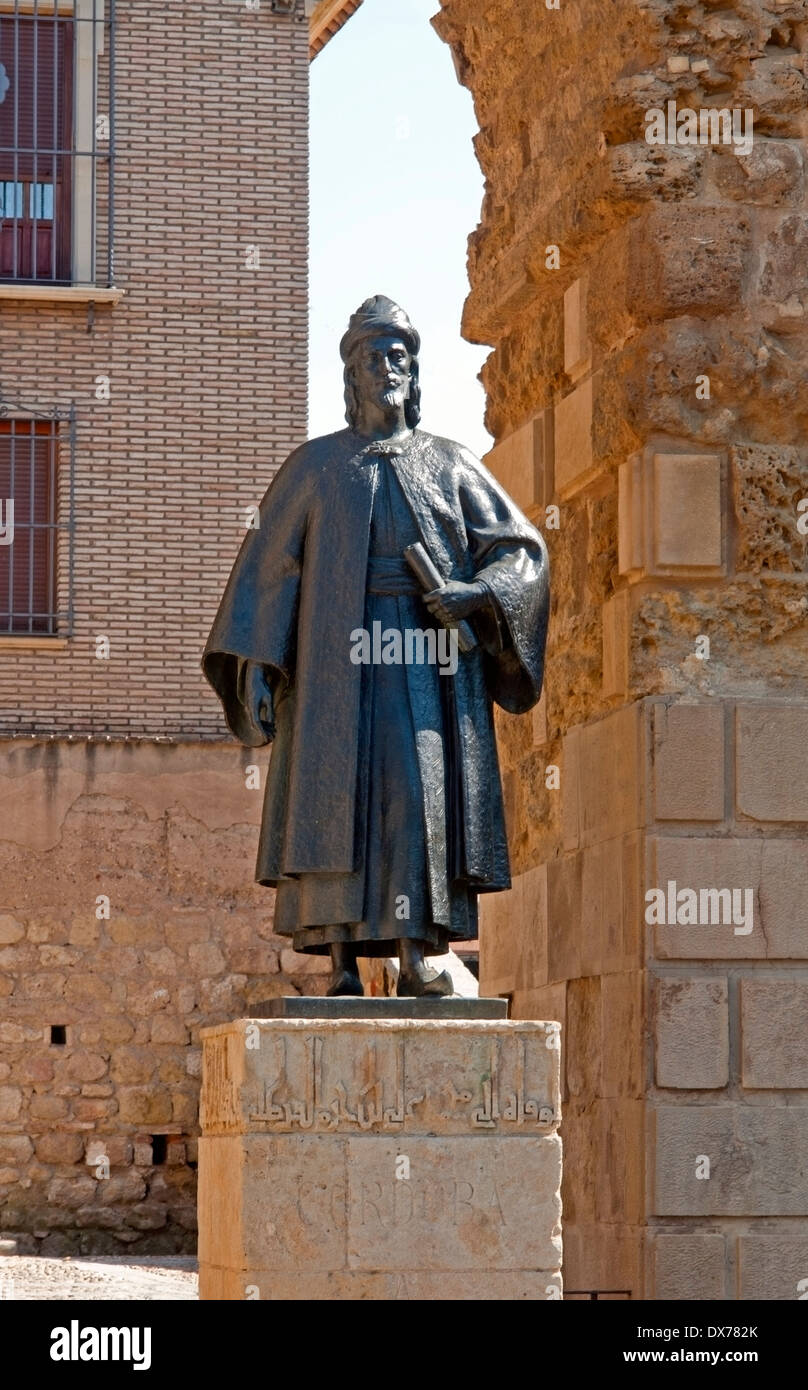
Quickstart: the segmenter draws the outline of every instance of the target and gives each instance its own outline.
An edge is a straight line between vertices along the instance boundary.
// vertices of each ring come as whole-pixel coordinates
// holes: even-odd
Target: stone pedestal
[[[199,1173],[200,1298],[204,1299],[552,1299],[561,1297],[559,1085],[559,1024],[450,1017],[451,1007],[441,1019],[297,1017],[246,1019],[205,1030]],[[320,1001],[324,1011],[340,1001]]]

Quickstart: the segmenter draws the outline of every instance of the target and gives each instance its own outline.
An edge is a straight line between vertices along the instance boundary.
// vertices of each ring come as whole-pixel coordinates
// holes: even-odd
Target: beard
[[[406,396],[404,388],[400,387],[388,387],[383,391],[381,399],[384,406],[388,408],[397,408],[404,403]]]

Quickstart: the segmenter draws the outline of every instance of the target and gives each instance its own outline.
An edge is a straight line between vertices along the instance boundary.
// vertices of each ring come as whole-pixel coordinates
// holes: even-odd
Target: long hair
[[[344,366],[344,393],[346,409],[345,418],[351,429],[356,430],[358,425],[360,404],[353,369],[353,355],[351,355]],[[413,355],[411,359],[410,372],[410,392],[404,406],[405,419],[409,429],[415,429],[420,421],[420,402],[421,396],[419,380],[419,366],[418,357]]]

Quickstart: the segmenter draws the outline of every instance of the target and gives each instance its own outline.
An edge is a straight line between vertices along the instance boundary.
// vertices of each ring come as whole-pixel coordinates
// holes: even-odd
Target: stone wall
[[[0,769],[0,1200],[0,1228],[45,1253],[120,1251],[128,1246],[160,1253],[194,1250],[197,1118],[201,1065],[200,1028],[249,1014],[251,1006],[272,995],[323,992],[328,961],[298,955],[272,931],[272,892],[253,883],[266,753],[226,745],[110,744],[84,741],[5,743]],[[53,1041],[52,1028],[63,1029],[64,1041]]]
[[[470,239],[465,336],[494,346],[483,373],[495,446],[488,463],[548,537],[554,593],[545,699],[533,717],[499,719],[515,883],[511,893],[486,902],[481,937],[481,990],[512,995],[514,1016],[561,1019],[565,1062],[565,1287],[649,1298],[798,1298],[798,1279],[808,1276],[804,1074],[793,1023],[808,985],[806,830],[808,769],[806,540],[797,504],[807,495],[808,213],[804,174],[808,49],[805,4],[690,5],[593,0],[560,7],[445,0],[435,22],[475,100],[486,189],[480,226]],[[649,144],[646,112],[681,108],[752,110],[755,143],[745,156],[722,144]],[[646,893],[675,881],[679,888],[752,891],[753,927],[647,923]]]
[[[74,629],[51,638],[0,637],[0,1226],[43,1251],[194,1250],[199,1027],[243,1015],[260,997],[323,988],[317,962],[298,957],[272,934],[272,894],[253,883],[262,790],[246,769],[267,760],[228,743],[219,705],[200,673],[202,648],[252,506],[306,429],[308,24],[302,5],[293,16],[212,0],[166,4],[132,0],[117,6],[115,279],[124,296],[117,304],[22,298],[0,300],[3,401],[42,412],[76,401]],[[99,113],[108,107],[109,45],[99,63]],[[60,490],[68,494],[69,458],[62,450]],[[96,396],[96,377],[109,376],[109,400]],[[96,656],[97,637],[109,638],[109,659]]]

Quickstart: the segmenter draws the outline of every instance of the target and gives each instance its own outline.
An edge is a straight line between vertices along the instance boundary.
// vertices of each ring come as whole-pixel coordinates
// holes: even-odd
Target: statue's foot
[[[364,992],[362,984],[358,974],[348,969],[341,968],[333,970],[327,993],[327,997],[346,996],[363,996]]]
[[[363,988],[358,969],[356,947],[349,943],[333,942],[330,948],[330,954],[332,970],[327,996],[363,996]]]
[[[453,981],[448,971],[438,972],[422,963],[421,965],[406,972],[400,971],[397,987],[397,996],[402,997],[444,997],[453,994]]]

